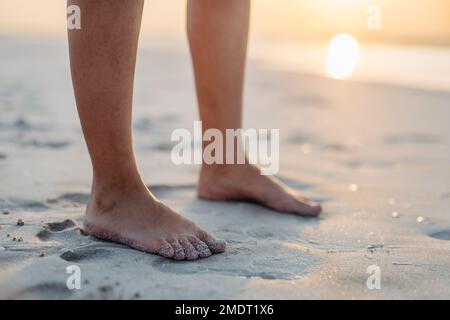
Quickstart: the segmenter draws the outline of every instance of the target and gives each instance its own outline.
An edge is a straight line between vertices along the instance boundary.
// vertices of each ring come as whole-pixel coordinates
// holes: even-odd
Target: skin
[[[243,94],[250,10],[250,0],[190,0],[188,4],[188,33],[195,75],[197,93],[200,115],[204,131],[213,128],[219,129],[225,137],[225,129],[238,129],[242,127]],[[317,216],[321,210],[321,206],[305,198],[283,184],[276,178],[261,175],[259,169],[248,163],[244,165],[208,165],[204,163],[201,169],[198,190],[199,197],[211,200],[249,200],[254,201],[277,211],[309,216]],[[226,156],[225,147],[222,153]]]
[[[194,260],[225,251],[225,241],[216,239],[196,224],[161,203],[147,188],[140,175],[133,148],[132,129],[132,101],[137,48],[144,0],[69,0],[68,5],[75,4],[81,7],[82,29],[68,31],[71,69],[77,107],[93,168],[93,179],[91,196],[87,206],[85,221],[85,232],[100,238],[123,243],[137,249],[177,260]],[[204,129],[217,128],[223,132],[227,128],[240,128],[242,123],[242,101],[250,6],[248,0],[189,0],[188,5],[188,32],[192,55],[200,113]],[[320,206],[300,196],[273,178],[260,175],[259,169],[249,164],[241,165],[204,165],[201,170],[198,191],[199,197],[211,200],[253,200],[278,211],[314,216],[320,213]]]

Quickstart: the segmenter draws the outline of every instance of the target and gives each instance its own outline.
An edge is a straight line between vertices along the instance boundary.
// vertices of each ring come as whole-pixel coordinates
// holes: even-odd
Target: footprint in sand
[[[71,193],[65,193],[54,199],[50,200],[51,204],[55,204],[59,203],[64,204],[70,204],[78,206],[84,205],[88,202],[89,198],[89,193],[75,192]],[[156,196],[165,195],[169,193],[178,191],[180,190],[195,189],[195,184],[177,185],[166,185],[160,184],[162,185],[155,185],[147,186]]]
[[[61,222],[56,222],[48,223],[44,225],[43,229],[36,234],[37,238],[42,241],[50,241],[55,240],[65,242],[75,241],[80,242],[75,239],[79,239],[82,235],[82,231],[73,220],[67,219]]]
[[[441,194],[441,199],[450,199],[450,192],[445,192]]]
[[[46,224],[47,229],[53,232],[57,232],[72,228],[76,227],[77,226],[75,222],[73,220],[67,219],[61,222],[55,222]]]
[[[31,211],[35,212],[44,211],[48,210],[48,205],[47,207],[46,203],[35,201],[21,200],[17,200],[16,203],[17,207],[20,208],[26,209],[27,211]]]
[[[429,235],[430,237],[441,240],[450,240],[450,230],[441,230],[443,231],[436,232]]]
[[[54,200],[56,200],[63,203],[70,203],[79,205],[83,205],[87,203],[89,199],[89,194],[87,193],[81,193],[75,192],[73,193],[67,193],[63,194],[57,198]]]
[[[271,228],[267,227],[258,227],[256,228],[252,228],[248,230],[247,229],[247,234],[252,237],[255,238],[260,239],[264,239],[273,238],[275,235]]]
[[[54,251],[54,253],[58,253],[64,250],[64,252],[58,255],[60,258],[68,262],[87,262],[110,257],[114,255],[114,251],[99,246],[105,246],[105,242],[88,236],[84,236],[83,232],[73,220],[67,219],[63,221],[47,223],[42,230],[37,233],[36,237],[40,240],[45,242],[50,241],[56,241],[60,243],[59,249]]]
[[[113,256],[115,254],[111,251],[106,249],[93,247],[84,247],[82,248],[78,248],[71,250],[66,251],[59,256],[64,260],[70,262],[85,262],[91,260],[99,261],[99,259],[106,258]]]

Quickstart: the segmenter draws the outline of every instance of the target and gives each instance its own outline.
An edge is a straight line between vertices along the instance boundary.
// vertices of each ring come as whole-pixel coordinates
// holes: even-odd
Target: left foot
[[[254,201],[273,210],[289,213],[293,213],[304,216],[315,216],[319,215],[322,209],[319,204],[301,196],[297,191],[290,188],[277,179],[273,177],[261,175],[259,169],[255,166],[248,164],[243,165],[231,165],[216,167],[202,167],[198,188],[198,197],[210,200],[247,200]]]

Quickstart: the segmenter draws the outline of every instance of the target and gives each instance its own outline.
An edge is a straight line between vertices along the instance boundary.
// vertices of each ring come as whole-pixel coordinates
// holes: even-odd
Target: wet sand
[[[245,123],[248,128],[280,128],[280,178],[306,195],[322,202],[325,210],[318,219],[308,219],[274,212],[251,203],[205,201],[196,199],[195,190],[198,166],[174,166],[170,160],[170,132],[181,127],[192,129],[197,112],[188,52],[142,49],[139,58],[134,115],[135,143],[143,175],[151,190],[165,202],[228,242],[228,252],[194,262],[176,262],[84,235],[81,229],[84,207],[89,195],[91,170],[76,113],[68,69],[66,46],[62,41],[1,39],[0,51],[0,298],[79,299],[91,298],[156,299],[382,299],[449,298],[450,282],[450,130],[448,125],[450,93],[403,88],[398,86],[326,79],[321,77],[277,70],[252,59],[248,68]],[[66,286],[66,267],[75,264],[81,268],[81,290],[68,290]],[[380,266],[382,288],[370,291],[366,286],[367,268],[372,265]]]

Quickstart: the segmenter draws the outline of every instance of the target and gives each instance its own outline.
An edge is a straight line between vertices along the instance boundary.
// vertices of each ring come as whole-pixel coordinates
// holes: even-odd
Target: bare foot
[[[319,215],[322,209],[319,204],[301,196],[294,190],[285,185],[276,178],[267,176],[260,175],[259,169],[252,165],[246,164],[244,165],[232,165],[202,168],[198,188],[198,194],[200,198],[212,200],[250,200],[280,212],[293,213],[305,216],[315,216]]]
[[[197,225],[164,205],[151,194],[143,183],[133,187],[123,188],[119,190],[108,190],[100,192],[94,188],[91,198],[88,204],[84,226],[86,233],[99,238],[125,244],[136,249],[170,258],[177,260],[193,260],[210,256],[211,254],[223,252],[226,246],[225,242],[215,239]]]

